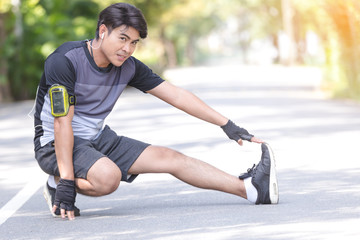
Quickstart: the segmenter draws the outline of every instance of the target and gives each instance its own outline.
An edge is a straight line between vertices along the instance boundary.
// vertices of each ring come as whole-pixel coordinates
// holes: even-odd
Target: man
[[[71,220],[80,215],[80,210],[74,206],[76,193],[92,196],[102,196],[115,192],[121,181],[132,182],[139,173],[169,173],[187,183],[200,188],[217,190],[237,195],[257,204],[278,204],[278,194],[274,160],[269,145],[265,143],[214,110],[190,92],[175,86],[163,80],[140,61],[131,56],[139,40],[147,37],[147,24],[140,10],[130,4],[118,3],[106,8],[100,13],[96,31],[96,38],[90,41],[67,42],[54,51],[46,60],[43,75],[40,82],[36,101],[34,146],[36,158],[41,168],[50,175],[44,190],[44,194],[53,215],[60,215]],[[119,136],[107,126],[103,127],[104,121],[126,86],[131,86],[157,97],[183,111],[205,121],[221,127],[230,139],[236,140],[241,146],[244,140],[262,144],[262,156],[259,164],[240,177],[232,176],[206,163],[184,155],[168,148],[155,146],[122,136]]]

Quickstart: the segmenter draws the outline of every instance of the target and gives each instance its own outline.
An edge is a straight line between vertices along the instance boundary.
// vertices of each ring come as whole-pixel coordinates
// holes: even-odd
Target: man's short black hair
[[[142,13],[141,10],[130,4],[124,3],[117,3],[109,6],[102,11],[99,15],[96,32],[96,39],[100,38],[99,37],[99,28],[103,23],[107,27],[110,35],[112,30],[118,27],[123,25],[127,27],[132,27],[136,29],[139,33],[140,37],[143,39],[147,37],[147,24],[145,18]]]

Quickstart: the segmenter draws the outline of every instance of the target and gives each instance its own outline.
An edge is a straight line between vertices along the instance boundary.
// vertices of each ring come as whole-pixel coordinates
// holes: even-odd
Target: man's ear
[[[107,33],[107,28],[105,24],[101,24],[103,25],[100,25],[99,30],[99,38],[103,39],[105,35],[106,31]]]

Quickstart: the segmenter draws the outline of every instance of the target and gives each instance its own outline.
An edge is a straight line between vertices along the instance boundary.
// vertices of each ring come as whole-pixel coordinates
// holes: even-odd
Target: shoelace
[[[257,165],[253,164],[252,168],[248,168],[247,171],[250,176],[254,177],[256,173],[256,166]]]
[[[246,173],[240,174],[239,178],[242,179],[244,179],[250,177],[254,177],[256,172],[256,166],[255,164],[251,167],[253,168],[248,168]]]

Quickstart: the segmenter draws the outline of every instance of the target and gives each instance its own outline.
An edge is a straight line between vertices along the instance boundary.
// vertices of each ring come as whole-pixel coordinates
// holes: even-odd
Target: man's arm
[[[74,181],[73,155],[74,137],[71,123],[74,115],[74,106],[70,106],[68,114],[66,116],[54,118],[54,127],[55,149],[57,160],[57,162],[59,169],[61,181]],[[74,211],[67,211],[68,218],[70,220],[74,219]],[[60,209],[61,215],[65,219],[65,209]],[[57,207],[61,207],[61,199],[54,198],[60,201],[59,206],[53,207],[53,211],[55,211]]]
[[[71,123],[73,118],[74,112],[74,106],[70,106],[69,111],[67,115],[62,117],[54,117],[54,127],[55,149],[60,175],[61,178],[70,180],[74,180],[73,159],[73,149],[74,139],[72,127]]]
[[[205,103],[192,93],[186,90],[173,85],[166,81],[147,92],[155,96],[173,106],[193,116],[208,122],[219,126],[223,126],[227,123],[229,119],[228,119],[216,111]]]
[[[164,82],[147,92],[155,96],[173,106],[193,116],[208,122],[222,127],[225,132],[229,137],[228,131],[223,128],[231,123],[233,127],[228,130],[235,135],[239,136],[238,139],[231,138],[238,142],[241,146],[243,143],[241,136],[241,133],[245,130],[245,135],[249,134],[245,129],[239,128],[228,119],[216,111],[192,93],[184,89],[175,86],[168,82]],[[255,137],[250,135],[249,141],[259,143],[263,143],[264,141]]]

